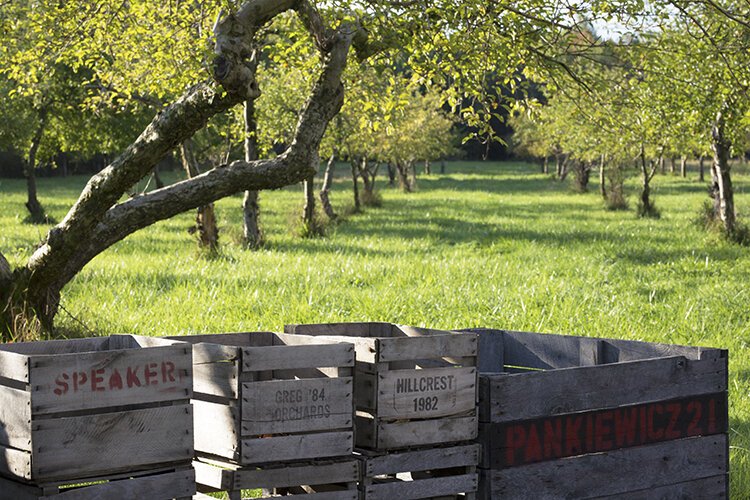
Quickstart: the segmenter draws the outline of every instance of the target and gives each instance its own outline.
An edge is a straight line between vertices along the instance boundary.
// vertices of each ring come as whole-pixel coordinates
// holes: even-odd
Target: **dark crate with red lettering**
[[[353,383],[354,349],[352,344],[322,340],[317,338],[266,332],[173,337],[193,344],[195,429],[195,450],[198,455],[232,462],[241,465],[262,464],[318,458],[348,456],[353,451]]]
[[[727,350],[658,344],[642,342],[494,330],[471,330],[480,333],[480,439],[483,449],[480,477],[482,498],[725,498],[728,494],[728,463]]]
[[[434,447],[403,451],[380,452],[363,450],[358,450],[358,457],[361,462],[360,500],[425,499],[454,499],[475,500],[478,487],[478,478],[477,467],[480,457],[480,446],[476,444]]]
[[[193,454],[192,372],[192,353],[190,344],[130,335],[117,335],[108,337],[8,344],[0,346],[0,475],[35,483],[47,481],[81,479],[119,472],[143,470],[172,463],[189,463]]]
[[[357,358],[355,375],[356,437],[357,447],[382,451],[474,440],[478,433],[477,402],[477,371],[476,366],[477,338],[475,334],[417,328],[387,323],[339,323],[332,324],[288,325],[284,329],[290,333],[312,335],[322,338],[344,340],[355,344]]]

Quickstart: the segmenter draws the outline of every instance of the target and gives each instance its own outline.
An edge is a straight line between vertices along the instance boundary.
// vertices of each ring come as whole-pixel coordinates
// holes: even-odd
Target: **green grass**
[[[706,197],[705,186],[692,177],[656,176],[653,197],[663,216],[657,220],[638,220],[631,211],[606,211],[593,185],[590,194],[578,195],[526,164],[460,163],[449,163],[447,175],[420,176],[417,193],[404,194],[381,185],[384,207],[349,217],[329,230],[327,238],[301,239],[290,226],[302,209],[302,190],[297,187],[261,194],[262,222],[268,244],[262,251],[250,252],[240,248],[241,197],[227,198],[216,205],[222,231],[222,256],[210,259],[201,256],[187,230],[193,216],[187,213],[139,232],[96,258],[65,290],[57,325],[71,333],[84,330],[73,316],[97,334],[129,332],[148,335],[281,329],[286,322],[387,321],[442,329],[478,326],[730,348],[731,474],[733,497],[742,498],[750,489],[750,371],[748,344],[750,337],[750,248],[731,245],[691,224]],[[0,179],[0,249],[15,265],[24,261],[45,232],[45,227],[24,225],[23,183]],[[61,180],[40,179],[41,200],[50,214],[60,221],[86,179]],[[750,221],[750,178],[746,170],[734,168],[737,207]],[[343,166],[332,193],[333,205],[340,213],[351,197]],[[627,188],[635,195],[637,179],[628,179]]]

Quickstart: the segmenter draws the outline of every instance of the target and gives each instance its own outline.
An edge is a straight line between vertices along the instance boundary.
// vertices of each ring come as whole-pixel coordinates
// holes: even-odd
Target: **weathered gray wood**
[[[485,373],[498,373],[503,372],[504,363],[504,335],[502,331],[470,330],[478,334],[478,360],[477,365],[480,372]]]
[[[357,415],[355,422],[357,432],[356,439],[357,446],[381,450],[405,448],[412,446],[422,446],[473,440],[478,436],[478,420],[476,416],[456,417],[448,417],[426,420],[407,420],[390,422],[377,420]]]
[[[421,337],[379,338],[377,344],[377,362],[405,361],[446,357],[465,357],[476,356],[478,340],[476,334],[453,334],[449,334]]]
[[[125,405],[137,405],[156,402],[190,399],[192,392],[192,352],[188,344],[181,344],[172,346],[50,355],[35,355],[30,357],[30,384],[32,388],[32,410],[34,414],[48,414]]]
[[[579,345],[580,350],[579,357],[580,366],[592,366],[601,364],[605,361],[604,352],[604,340],[593,338],[581,338]]]
[[[28,357],[22,354],[0,350],[0,377],[25,384],[29,382],[29,366]]]
[[[242,370],[249,371],[326,367],[353,366],[354,362],[354,347],[349,344],[323,344],[319,345],[308,345],[288,346],[284,345],[261,347],[248,347],[242,349]]]
[[[230,362],[217,362],[215,363],[202,363],[193,365],[194,376],[193,389],[196,394],[204,394],[226,398],[239,398],[239,377],[238,364]]]
[[[394,474],[401,472],[421,471],[457,467],[475,466],[479,464],[480,444],[466,445],[442,448],[433,448],[425,450],[399,452],[383,454],[373,454],[369,457],[366,451],[361,457],[363,464],[363,475],[371,478],[379,475]]]
[[[320,431],[353,428],[353,379],[348,377],[293,380],[277,380],[242,384],[242,436]]]
[[[0,445],[0,475],[11,477],[23,478],[28,480],[32,479],[31,454],[32,453]]]
[[[524,332],[504,331],[504,365],[543,369],[550,369],[574,367],[580,366],[580,337],[576,337],[560,335],[549,335]]]
[[[613,364],[506,375],[482,375],[490,384],[490,421],[497,422],[517,420],[652,401],[656,401],[692,395],[720,392],[726,390],[726,358],[714,360],[689,360],[681,356],[626,362]]]
[[[192,469],[188,470],[120,480],[73,489],[62,490],[57,494],[42,497],[46,500],[98,500],[131,499],[166,500],[177,498],[192,497],[195,493],[195,472]]]
[[[694,361],[700,359],[704,351],[712,351],[717,352],[721,350],[696,347],[623,340],[609,339],[604,339],[605,362],[609,363],[672,356],[683,356]]]
[[[307,434],[300,434],[260,438],[250,438],[242,439],[241,452],[241,465],[269,463],[283,461],[312,459],[332,457],[342,457],[350,455],[353,450],[353,431],[338,431]]]
[[[377,392],[378,382],[378,374],[361,371],[357,371],[354,380],[355,387],[354,392],[354,403],[356,408],[366,410],[375,410],[378,396]]]
[[[284,332],[292,334],[315,335],[349,336],[358,337],[373,337],[390,336],[393,325],[389,323],[372,322],[370,323],[343,323],[309,324],[285,325]]]
[[[39,420],[33,424],[32,437],[33,448],[32,479],[36,481],[83,478],[163,463],[189,460],[193,455],[193,418],[191,405],[177,405],[173,406],[82,416]]]
[[[359,494],[357,489],[349,489],[351,490],[335,491],[328,491],[317,493],[305,493],[289,495],[283,495],[283,500],[359,500]],[[279,499],[279,495],[273,495],[271,496],[265,496],[259,497],[259,500]]]
[[[241,355],[241,348],[237,346],[231,346],[202,342],[193,344],[193,364],[219,363],[226,362],[228,363],[239,362]]]
[[[478,477],[476,473],[407,481],[400,481],[368,485],[363,490],[363,500],[391,500],[395,498],[402,500],[433,498],[446,495],[456,495],[460,493],[477,491],[478,485]]]
[[[273,345],[274,332],[242,332],[240,333],[202,334],[196,335],[174,336],[166,337],[172,340],[182,341],[194,344],[205,343],[233,347]]]
[[[707,499],[714,499],[729,498],[729,474],[723,474],[712,477],[683,482],[660,487],[652,488],[636,491],[630,491],[626,493],[613,495],[599,498],[609,500],[649,500],[653,499],[666,500]]]
[[[194,435],[195,451],[223,457],[232,460],[238,460],[240,443],[239,410],[235,402],[221,404],[193,399],[194,415]]]
[[[378,375],[378,395],[376,412],[379,418],[433,418],[464,413],[476,407],[476,394],[477,372],[475,368],[439,368],[437,369],[411,370],[398,370],[383,372]]]
[[[0,345],[0,351],[18,353],[26,356],[63,354],[77,353],[109,350],[109,337],[94,337],[90,338],[26,342],[12,343]]]
[[[40,488],[30,485],[21,483],[4,478],[0,476],[0,498],[11,500],[37,500],[42,496],[43,492]]]
[[[31,451],[31,395],[29,392],[3,386],[0,386],[0,445]]]
[[[652,445],[581,456],[523,466],[491,471],[489,478],[492,498],[525,499],[594,498],[610,495],[624,495],[629,492],[661,487],[681,482],[713,477],[727,472],[726,450],[727,440],[726,434],[706,437],[691,438]]]

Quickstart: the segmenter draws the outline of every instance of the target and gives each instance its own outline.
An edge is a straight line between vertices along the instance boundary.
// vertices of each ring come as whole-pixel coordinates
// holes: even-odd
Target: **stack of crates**
[[[424,329],[384,323],[345,323],[338,324],[286,325],[285,332],[313,336],[319,339],[350,342],[355,345],[356,359],[354,400],[356,409],[355,433],[356,455],[362,466],[359,487],[361,500],[404,498],[414,499],[439,497],[474,499],[478,486],[477,467],[480,453],[479,446],[473,442],[478,434],[477,395],[477,334]]]
[[[57,500],[80,500],[106,498],[147,498],[157,500],[192,497],[195,492],[195,475],[191,464],[193,453],[192,372],[192,352],[189,344],[129,335],[116,335],[110,337],[7,344],[0,345],[0,498],[23,500],[53,498]]]
[[[241,498],[244,490],[263,489],[268,495],[296,495],[337,500],[357,500],[358,461],[353,458],[353,387],[354,348],[352,344],[328,341],[318,338],[267,332],[174,337],[193,345],[195,427],[196,479],[201,493],[225,491],[232,500]]]

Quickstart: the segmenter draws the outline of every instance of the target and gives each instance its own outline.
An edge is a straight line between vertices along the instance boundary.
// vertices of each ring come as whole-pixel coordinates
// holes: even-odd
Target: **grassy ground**
[[[261,194],[262,220],[269,245],[259,252],[246,252],[240,248],[241,198],[221,200],[217,208],[222,229],[222,256],[210,260],[200,255],[187,231],[193,215],[185,214],[137,233],[97,258],[65,289],[58,324],[65,331],[91,330],[97,334],[128,332],[151,335],[281,329],[286,322],[385,321],[442,328],[481,326],[730,348],[730,395],[732,492],[736,499],[750,491],[750,369],[748,342],[750,338],[750,249],[727,244],[691,224],[707,194],[692,171],[687,181],[673,176],[656,176],[654,198],[663,215],[659,220],[637,220],[633,211],[605,212],[595,190],[581,196],[538,172],[535,166],[516,163],[494,164],[448,163],[448,174],[419,178],[418,192],[409,195],[382,187],[384,206],[349,218],[330,230],[328,238],[302,240],[289,229],[303,203],[299,187]],[[15,264],[22,263],[47,228],[23,224],[23,186],[20,181],[0,180],[0,250]],[[86,180],[72,177],[63,181],[43,179],[40,183],[41,200],[51,214],[60,220]],[[750,220],[750,178],[745,170],[735,169],[738,208]],[[343,176],[335,184],[332,199],[338,211],[350,202],[349,185]],[[636,180],[630,179],[629,190],[635,193]]]

